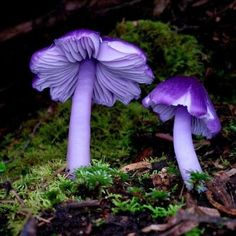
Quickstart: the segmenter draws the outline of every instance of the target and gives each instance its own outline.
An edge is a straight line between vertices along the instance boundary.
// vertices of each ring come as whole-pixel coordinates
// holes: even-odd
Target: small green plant
[[[170,192],[165,191],[156,189],[157,188],[151,188],[149,193],[148,191],[145,195],[146,198],[152,198],[150,199],[155,201],[159,200],[161,201],[165,200],[168,200],[170,196]]]
[[[236,133],[236,120],[232,121],[231,121],[229,125],[229,127],[230,131],[231,131],[235,133]]]
[[[154,219],[159,218],[167,217],[175,215],[179,209],[183,207],[183,204],[181,203],[177,204],[174,205],[170,204],[167,208],[161,207],[154,207],[151,205],[144,205],[144,208],[149,209],[151,213],[151,214]]]
[[[227,136],[231,136],[232,135],[233,137],[236,133],[236,119],[232,120],[228,123],[230,124],[228,124],[223,127],[224,132]]]
[[[75,181],[78,185],[82,185],[86,186],[90,191],[99,187],[102,191],[107,188],[112,186],[115,177],[117,177],[124,181],[128,178],[127,174],[124,173],[115,168],[111,168],[109,164],[94,160],[92,166],[79,168],[75,172],[75,177],[76,177]]]
[[[5,172],[6,168],[6,166],[4,162],[0,162],[0,174],[4,172]]]
[[[230,167],[230,161],[226,159],[221,156],[219,158],[220,162],[220,164],[221,162],[225,169],[226,168]],[[232,152],[233,153],[235,149],[233,149]]]
[[[128,187],[127,191],[133,195],[143,195],[144,193],[144,189],[139,187],[133,186],[129,187]]]
[[[168,162],[167,172],[170,174],[173,174],[178,176],[179,175],[179,171],[176,164],[172,162]]]
[[[193,172],[190,172],[190,178],[189,183],[191,187],[192,185],[193,189],[194,189],[198,192],[202,192],[206,189],[205,185],[206,181],[209,181],[210,180],[210,176],[207,173],[195,171],[191,171]]]
[[[128,212],[132,213],[141,212],[143,209],[143,205],[139,202],[138,198],[134,197],[131,198],[133,199],[130,199],[123,201],[121,195],[117,195],[113,200],[112,198],[112,202],[115,207],[112,208],[112,212],[115,214],[119,212]]]
[[[140,183],[143,181],[148,180],[151,178],[151,173],[147,172],[143,174],[142,175],[137,177]]]

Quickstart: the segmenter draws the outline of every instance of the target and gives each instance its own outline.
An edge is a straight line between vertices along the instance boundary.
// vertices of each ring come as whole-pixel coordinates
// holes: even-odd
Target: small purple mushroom
[[[91,107],[92,103],[102,104],[110,107],[118,100],[127,105],[131,100],[139,97],[141,92],[138,83],[145,83],[150,84],[154,78],[151,70],[146,64],[146,57],[140,49],[129,43],[121,40],[108,38],[101,38],[99,33],[89,30],[77,30],[67,34],[60,38],[55,40],[53,45],[48,48],[38,51],[32,56],[30,64],[30,69],[36,76],[33,82],[33,87],[39,91],[41,91],[46,88],[50,88],[50,95],[53,100],[63,102],[72,97],[72,104],[69,130],[67,160],[67,166],[71,174],[77,168],[90,165],[90,127]]]
[[[221,125],[214,108],[206,91],[202,84],[195,77],[177,76],[160,83],[148,96],[144,98],[142,103],[146,107],[151,106],[154,112],[158,113],[162,121],[165,122],[175,116],[173,132],[174,148],[180,172],[185,183],[188,189],[192,188],[190,181],[190,171],[198,172],[202,172],[202,170],[193,146],[192,138],[192,134],[205,136],[207,138],[211,138],[220,131]]]

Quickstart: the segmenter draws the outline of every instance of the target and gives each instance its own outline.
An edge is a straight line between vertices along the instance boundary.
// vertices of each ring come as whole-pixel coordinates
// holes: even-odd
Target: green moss
[[[176,214],[178,210],[182,208],[183,207],[183,203],[178,203],[174,205],[173,204],[169,204],[169,205],[167,208],[156,206],[157,207],[153,207],[152,205],[144,205],[144,208],[148,209],[149,211],[150,209],[151,214],[154,219],[159,218],[172,216]]]
[[[209,175],[207,174],[209,173],[195,171],[191,171],[190,174],[190,180],[188,182],[193,188],[194,189],[198,192],[200,193],[204,191],[205,191],[206,187],[206,182],[210,180],[211,179]]]
[[[119,23],[113,33],[114,35],[130,42],[134,43],[143,49],[147,53],[149,66],[150,65],[157,79],[162,80],[178,74],[189,75],[194,75],[202,79],[204,74],[204,67],[202,61],[203,55],[202,48],[194,37],[189,35],[179,34],[169,25],[158,21],[140,20],[134,22],[126,21]]]
[[[75,175],[75,181],[78,186],[78,188],[80,188],[80,186],[84,187],[89,191],[93,191],[94,195],[97,189],[99,194],[95,194],[99,197],[103,192],[114,184],[114,178],[118,178],[124,181],[128,179],[128,175],[122,172],[117,169],[110,167],[110,165],[109,164],[94,160],[92,166],[87,167],[83,167],[76,170]]]
[[[150,113],[147,109],[143,108],[141,104],[137,102],[133,102],[127,106],[120,103],[116,103],[114,107],[110,108],[105,107],[101,106],[95,106],[93,110],[91,122],[92,122],[92,132],[91,149],[92,157],[98,159],[102,159],[112,163],[112,166],[120,166],[125,163],[128,156],[130,160],[130,154],[135,155],[138,153],[134,150],[134,146],[133,137],[139,133],[152,133],[156,130],[159,123],[157,119],[156,115]]]
[[[139,198],[135,197],[133,197],[130,199],[124,200],[121,195],[114,195],[112,201],[112,202],[114,206],[111,211],[115,214],[122,212],[128,212],[133,213],[150,211],[150,213],[153,219],[167,217],[175,215],[179,209],[183,207],[184,203],[169,204],[166,208],[164,207],[156,206],[149,204],[145,204],[145,202],[141,202]]]
[[[113,198],[112,202],[114,206],[112,209],[112,211],[115,215],[116,214],[120,212],[127,212],[134,213],[141,212],[143,209],[143,205],[139,202],[138,198],[134,197],[131,198],[133,199],[129,199],[125,201],[122,199],[121,195],[118,195]]]
[[[19,176],[17,180],[11,181],[12,187],[8,195],[4,189],[0,189],[0,201],[5,204],[1,204],[0,208],[0,212],[8,212],[8,226],[13,235],[18,235],[19,231],[23,228],[23,226],[26,216],[30,214],[38,216],[40,211],[47,209],[51,209],[54,205],[58,203],[66,200],[71,196],[72,192],[65,191],[63,184],[70,182],[72,185],[72,181],[67,179],[66,177],[56,173],[63,165],[63,161],[49,161],[42,165],[38,165],[30,169],[27,174]]]
[[[41,165],[52,160],[61,160],[66,162],[67,137],[70,111],[70,102],[63,104],[59,104],[54,113],[49,115],[45,112],[40,114],[38,118],[27,122],[22,126],[21,135],[17,138],[9,137],[3,142],[2,147],[5,146],[0,153],[0,156],[6,156],[10,159],[4,169],[4,176],[12,178],[28,172],[32,166]],[[131,154],[135,155],[134,145],[132,138],[136,133],[149,132],[154,132],[158,124],[157,117],[141,106],[137,101],[127,106],[117,102],[114,107],[110,108],[96,105],[93,108],[91,123],[92,132],[91,147],[92,158],[105,160],[113,164],[111,166],[121,166],[124,162]]]
[[[114,180],[119,180],[124,181],[128,179],[127,174],[109,166],[109,164],[98,161],[94,161],[92,166],[82,168],[77,170],[75,180],[71,180],[66,177],[66,175],[61,174],[59,170],[63,167],[63,161],[48,161],[47,164],[35,166],[25,175],[21,175],[19,179],[12,181],[12,188],[8,194],[5,189],[0,189],[0,198],[1,204],[0,209],[0,213],[6,213],[7,211],[8,219],[9,235],[18,235],[25,222],[25,217],[29,214],[39,217],[42,211],[51,209],[58,204],[64,201],[71,200],[77,200],[86,199],[94,195],[98,198],[110,187],[114,184]],[[86,190],[87,196],[83,194],[83,190]],[[94,194],[97,190],[99,194]],[[91,190],[91,196],[88,195]]]
[[[32,166],[42,165],[52,160],[65,160],[66,148],[67,143],[66,142],[68,126],[70,104],[67,103],[57,107],[53,113],[46,110],[39,113],[37,117],[26,122],[22,124],[21,128],[13,135],[8,135],[5,140],[1,144],[0,158],[6,156],[9,160],[6,165],[6,170],[4,174],[4,178],[13,178],[17,177],[21,174],[24,175],[28,173]]]

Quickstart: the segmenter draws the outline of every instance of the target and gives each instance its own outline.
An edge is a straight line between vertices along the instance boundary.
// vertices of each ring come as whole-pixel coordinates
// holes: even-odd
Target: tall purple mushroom
[[[180,172],[185,183],[188,189],[192,188],[190,181],[190,172],[193,171],[202,172],[202,170],[195,152],[192,140],[192,134],[201,135],[210,138],[219,132],[221,128],[220,122],[208,95],[203,85],[195,77],[180,76],[176,76],[160,83],[148,96],[144,98],[142,103],[146,107],[152,107],[153,111],[159,114],[161,120],[164,122],[175,116],[173,132],[174,148]]]
[[[90,165],[90,125],[91,107],[92,103],[102,104],[110,107],[118,100],[127,105],[132,99],[137,99],[141,92],[138,83],[151,83],[153,79],[153,75],[151,69],[147,66],[145,54],[137,47],[127,42],[121,40],[109,38],[101,38],[98,32],[87,30],[77,30],[67,34],[60,38],[55,40],[53,45],[48,48],[40,50],[33,55],[31,59],[30,66],[31,71],[36,75],[32,86],[39,91],[41,91],[46,88],[50,88],[50,95],[53,100],[63,102],[72,97],[72,103],[69,130],[67,157],[67,166],[72,174],[76,168]]]

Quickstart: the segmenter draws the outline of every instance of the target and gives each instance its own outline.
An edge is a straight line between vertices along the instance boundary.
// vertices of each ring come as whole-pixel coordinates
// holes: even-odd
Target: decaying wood
[[[61,205],[60,206],[60,207],[65,208],[74,209],[86,207],[93,207],[98,206],[100,205],[100,201],[96,200],[84,200],[86,201],[74,202],[70,202],[64,203]]]
[[[235,168],[226,172],[222,171],[217,174],[215,178],[208,183],[208,190],[206,193],[209,202],[217,209],[221,211],[230,215],[236,216],[236,201],[235,203],[236,196],[235,191],[235,187],[232,186],[233,185],[235,186],[235,183],[232,183],[230,178],[236,174],[236,170]]]

